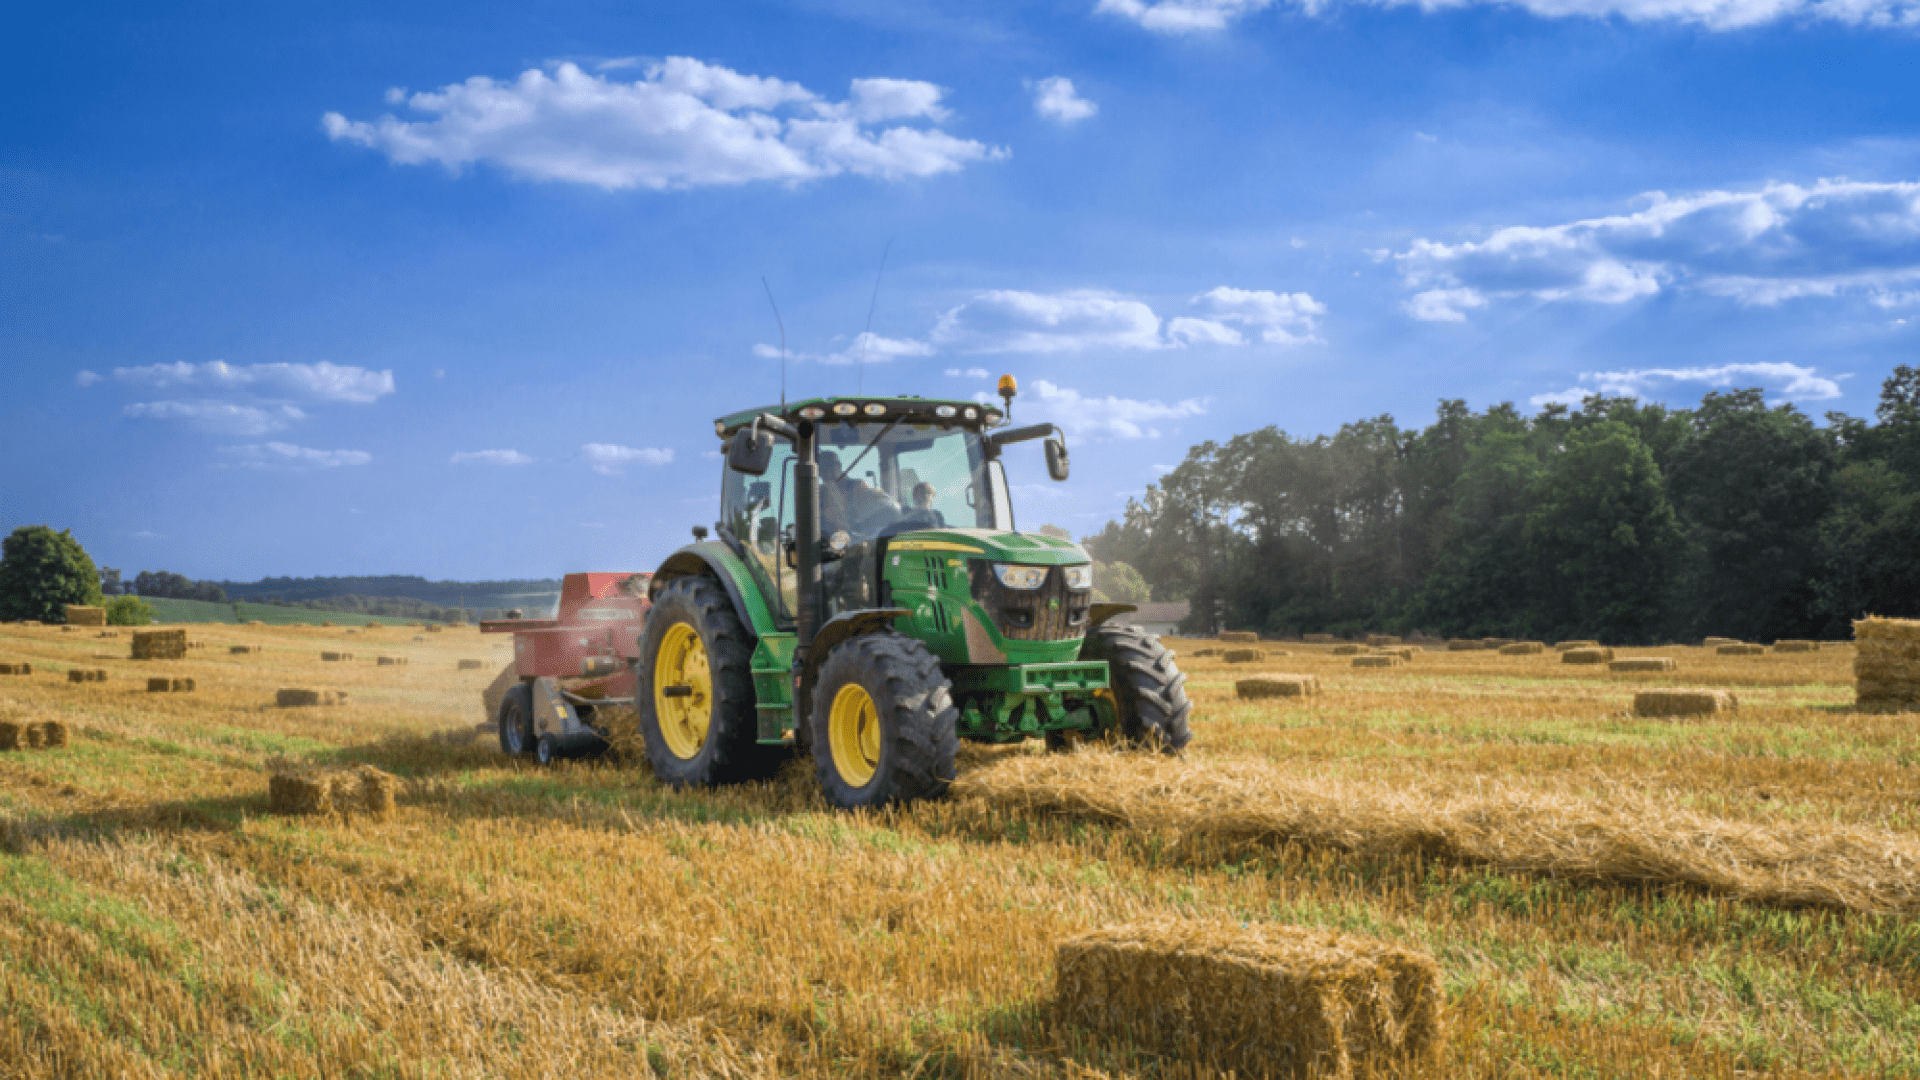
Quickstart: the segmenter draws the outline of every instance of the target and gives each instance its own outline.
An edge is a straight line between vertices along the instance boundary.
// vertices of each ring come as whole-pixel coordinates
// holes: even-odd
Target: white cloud
[[[306,418],[306,414],[296,407],[287,405],[265,407],[209,401],[187,402],[171,401],[129,404],[123,411],[126,416],[184,423],[203,431],[220,434],[255,436],[283,430],[292,423]]]
[[[234,464],[242,468],[305,470],[332,468],[349,465],[363,465],[371,462],[371,454],[356,450],[321,450],[280,442],[222,447],[221,452],[235,456]]]
[[[1159,319],[1146,304],[1097,290],[1076,290],[1050,295],[1010,290],[994,290],[979,295],[944,314],[930,335],[935,344],[962,352],[1056,353],[1077,351],[1092,347],[1149,349],[1162,347]]]
[[[1278,293],[1262,290],[1244,290],[1221,285],[1191,301],[1220,322],[1233,322],[1259,331],[1262,341],[1271,344],[1299,344],[1317,341],[1313,334],[1315,317],[1325,313],[1326,308],[1306,293]]]
[[[1554,402],[1575,406],[1591,394],[1619,397],[1657,397],[1661,391],[1682,383],[1707,388],[1759,386],[1777,397],[1791,401],[1824,401],[1842,395],[1837,379],[1820,375],[1814,368],[1781,362],[1763,362],[1674,369],[1658,368],[1580,373],[1580,386],[1534,396],[1531,400],[1536,407]]]
[[[1100,13],[1118,16],[1135,22],[1145,29],[1159,33],[1180,34],[1221,30],[1237,19],[1270,6],[1271,0],[1126,0],[1098,0],[1095,10]],[[1317,1],[1306,5],[1311,10],[1320,7]]]
[[[1920,7],[1911,0],[1346,0],[1354,6],[1402,7],[1417,6],[1428,12],[1473,6],[1514,6],[1543,18],[1619,18],[1631,22],[1664,22],[1699,26],[1714,30],[1730,30],[1789,20],[1835,22],[1847,25],[1878,27],[1912,27],[1920,24]],[[1150,31],[1173,34],[1220,30],[1248,14],[1271,6],[1272,0],[1098,0],[1095,11],[1130,19]],[[1296,0],[1290,5],[1312,16],[1335,6],[1337,0]]]
[[[1466,309],[1500,297],[1617,304],[1670,289],[1689,290],[1730,298],[1744,305],[1770,306],[1798,298],[1859,294],[1882,303],[1920,280],[1920,182],[1881,183],[1823,180],[1807,186],[1772,182],[1753,192],[1712,191],[1679,197],[1650,192],[1641,211],[1547,227],[1517,226],[1500,229],[1485,240],[1451,245],[1423,239],[1393,257],[1409,287],[1421,290],[1407,305],[1416,318],[1458,322]]]
[[[1047,418],[1069,433],[1130,439],[1160,437],[1160,431],[1148,425],[1156,421],[1176,420],[1206,413],[1207,399],[1188,399],[1169,405],[1156,400],[1143,401],[1116,397],[1087,397],[1072,389],[1059,386],[1046,380],[1036,380],[1034,386],[1039,408]]]
[[[153,389],[188,388],[207,390],[242,390],[270,397],[319,402],[371,403],[396,390],[392,372],[328,363],[281,363],[232,366],[220,360],[199,364],[186,362],[117,368],[111,374],[116,382]],[[82,372],[82,386],[102,380],[90,372]]]
[[[588,443],[581,447],[582,455],[596,472],[607,476],[621,475],[625,464],[636,462],[649,465],[663,465],[671,463],[675,457],[672,448],[634,448],[613,444]]]
[[[88,387],[103,380],[102,376],[90,370],[83,370],[76,374],[76,384],[82,387]]]
[[[1063,77],[1050,77],[1033,84],[1035,112],[1041,117],[1064,124],[1070,124],[1093,117],[1099,111],[1096,104],[1078,96],[1071,80]]]
[[[862,332],[843,350],[824,354],[790,351],[785,355],[792,360],[813,362],[830,365],[850,365],[862,362],[886,362],[902,357],[930,356],[934,350],[927,343],[910,340],[889,339],[869,332]],[[782,354],[778,347],[762,343],[754,346],[753,351],[756,356],[767,359],[779,359]]]
[[[457,464],[472,461],[500,465],[522,465],[532,463],[534,459],[513,449],[493,449],[470,452],[456,452],[451,456],[450,463]]]
[[[950,368],[945,370],[945,376],[952,377],[978,379],[988,379],[992,376],[987,369],[979,367],[966,368],[968,369]]]
[[[890,181],[955,171],[971,162],[1004,158],[1007,151],[926,127],[894,126],[869,130],[865,125],[902,120],[941,121],[949,115],[939,102],[946,91],[930,83],[890,79],[853,79],[846,102],[828,102],[796,83],[740,73],[678,56],[648,67],[641,79],[628,83],[589,73],[571,62],[528,72],[509,82],[480,77],[405,98],[406,106],[429,119],[354,121],[331,111],[322,120],[330,139],[372,146],[400,164],[440,163],[453,171],[485,161],[524,178],[585,184],[609,190],[662,190],[768,181],[794,183],[847,173]]]
[[[1177,317],[1169,320],[1167,327],[1167,338],[1178,345],[1201,344],[1243,345],[1247,341],[1239,332],[1219,322],[1185,317]]]

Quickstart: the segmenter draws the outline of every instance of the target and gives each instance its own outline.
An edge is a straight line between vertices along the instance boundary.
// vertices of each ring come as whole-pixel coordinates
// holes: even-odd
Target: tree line
[[[1331,436],[1295,437],[1273,427],[1193,447],[1183,461],[1086,543],[1095,558],[1136,566],[1159,599],[1189,599],[1187,631],[1252,630],[1273,634],[1371,631],[1643,643],[1725,636],[1754,640],[1851,637],[1850,622],[1863,614],[1920,617],[1920,372],[1903,364],[1885,382],[1872,420],[1828,412],[1824,428],[1790,404],[1769,406],[1759,388],[1711,392],[1692,410],[1593,394],[1575,407],[1550,403],[1531,417],[1507,403],[1474,413],[1463,401],[1446,400],[1425,429],[1401,428],[1390,415],[1348,423]]]

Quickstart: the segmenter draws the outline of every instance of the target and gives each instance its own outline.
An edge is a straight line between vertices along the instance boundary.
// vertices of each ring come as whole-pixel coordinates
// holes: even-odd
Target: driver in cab
[[[900,515],[898,504],[883,491],[863,481],[844,474],[839,454],[834,451],[821,451],[817,457],[821,484],[821,534],[828,537],[835,531],[845,530],[856,540],[869,538]]]

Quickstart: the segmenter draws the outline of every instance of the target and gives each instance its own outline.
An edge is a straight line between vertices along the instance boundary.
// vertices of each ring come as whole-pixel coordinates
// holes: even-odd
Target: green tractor
[[[999,744],[1041,737],[1054,749],[1094,737],[1175,753],[1189,742],[1189,704],[1172,653],[1140,628],[1108,621],[1132,605],[1093,603],[1090,556],[1069,540],[1016,530],[1002,454],[1011,444],[1043,438],[1049,474],[1058,482],[1069,475],[1065,439],[1052,424],[1007,428],[1015,388],[1010,376],[1000,382],[1006,410],[971,401],[865,397],[814,399],[728,415],[714,423],[726,446],[719,523],[665,560],[650,581],[650,608],[635,665],[639,727],[656,776],[673,786],[721,784],[763,775],[770,754],[787,745],[811,756],[828,801],[841,808],[870,808],[940,795],[952,779],[959,738]]]

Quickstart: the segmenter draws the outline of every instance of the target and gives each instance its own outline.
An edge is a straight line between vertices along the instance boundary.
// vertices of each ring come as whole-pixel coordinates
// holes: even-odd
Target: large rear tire
[[[817,778],[827,801],[840,809],[866,809],[943,795],[954,777],[958,740],[958,712],[952,702],[950,683],[941,672],[938,659],[919,641],[891,631],[851,638],[836,647],[822,666],[812,697],[811,742]]]
[[[656,778],[674,787],[717,785],[755,778],[765,772],[757,741],[757,722],[750,667],[752,641],[719,583],[707,577],[683,577],[668,583],[654,600],[642,635],[636,673],[636,704],[640,733]]]
[[[512,757],[523,757],[533,752],[534,744],[530,687],[524,682],[509,687],[503,694],[497,718],[499,740],[502,752]]]
[[[1184,676],[1175,665],[1173,655],[1156,637],[1135,626],[1102,624],[1090,631],[1081,651],[1081,659],[1108,662],[1111,693],[1118,718],[1118,738],[1126,743],[1171,754],[1182,750],[1192,738],[1189,726],[1190,704],[1184,692]]]

